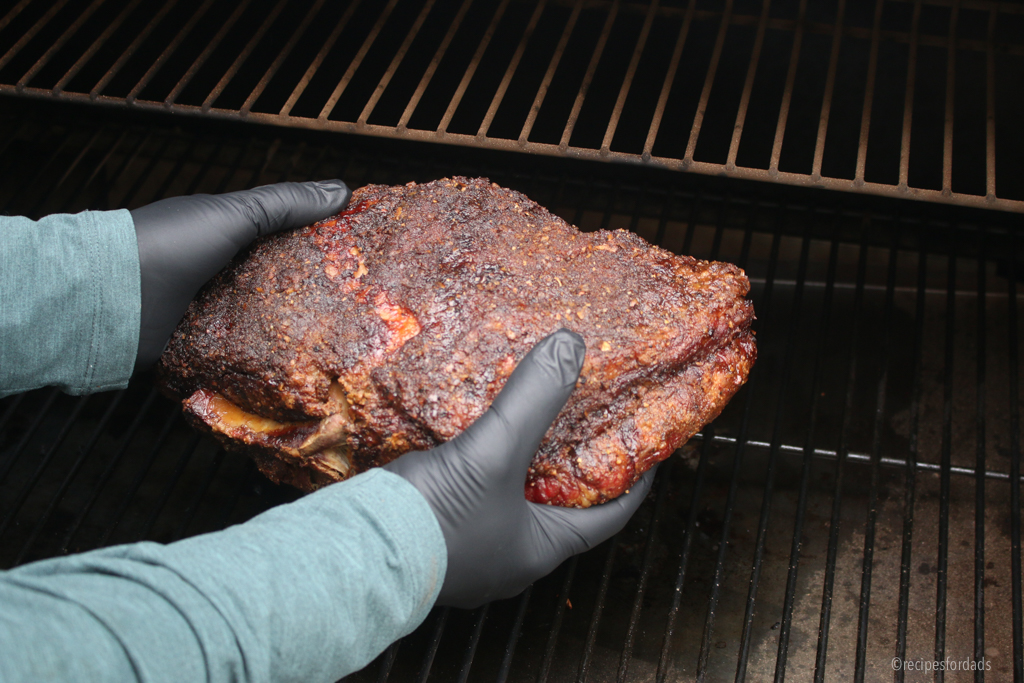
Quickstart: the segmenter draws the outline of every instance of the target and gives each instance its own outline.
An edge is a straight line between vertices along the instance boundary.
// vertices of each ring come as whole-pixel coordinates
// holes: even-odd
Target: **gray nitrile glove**
[[[351,193],[345,183],[338,179],[318,182],[282,183],[220,195],[194,195],[164,199],[131,211],[138,242],[141,280],[141,323],[136,369],[145,369],[157,361],[178,322],[202,285],[219,271],[245,246],[258,237],[311,224],[341,211],[348,202]]]
[[[647,472],[629,493],[605,504],[585,509],[569,509],[531,503],[524,498],[524,485],[529,464],[547,430],[573,391],[583,363],[585,346],[581,337],[563,328],[540,342],[519,364],[488,411],[458,437],[432,450],[407,454],[384,466],[413,484],[425,498],[439,521],[447,545],[448,565],[438,604],[467,608],[516,595],[571,556],[591,548],[620,530],[640,505],[652,485],[654,470]]]

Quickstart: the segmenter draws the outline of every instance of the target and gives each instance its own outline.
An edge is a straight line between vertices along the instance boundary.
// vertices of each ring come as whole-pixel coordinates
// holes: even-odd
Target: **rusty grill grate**
[[[0,202],[3,212],[36,216],[57,211],[134,207],[169,195],[227,191],[275,181],[343,176],[353,185],[431,179],[453,173],[479,174],[524,192],[583,229],[627,228],[672,251],[737,262],[749,272],[758,319],[759,360],[749,383],[711,426],[666,463],[645,506],[617,538],[567,563],[517,598],[472,611],[436,609],[423,626],[350,680],[646,681],[703,680],[919,680],[914,672],[892,672],[891,659],[987,659],[993,668],[975,680],[1024,680],[1020,481],[1020,344],[1024,312],[1021,220],[1017,215],[774,186],[703,176],[468,149],[236,125],[5,99],[0,102],[0,165]],[[263,480],[245,458],[225,453],[184,425],[178,408],[159,396],[145,375],[123,391],[80,398],[44,390],[0,400],[0,566],[139,539],[166,541],[225,527],[296,496]]]
[[[1016,130],[1024,114],[1024,5],[990,0],[877,0],[873,3],[795,0],[654,0],[645,3],[620,0],[406,0],[331,2],[320,0],[260,0],[146,3],[138,0],[20,0],[0,18],[0,92],[324,130],[627,163],[717,175],[1019,211],[1024,210],[1024,143]]]

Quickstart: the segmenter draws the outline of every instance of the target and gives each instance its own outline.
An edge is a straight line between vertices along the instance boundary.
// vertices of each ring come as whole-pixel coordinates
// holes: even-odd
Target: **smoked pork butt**
[[[311,226],[261,239],[202,289],[175,332],[157,368],[163,389],[181,401],[189,421],[231,449],[250,454],[269,478],[308,491],[383,464],[411,450],[429,449],[458,435],[487,409],[516,365],[537,342],[563,326],[582,335],[588,348],[578,386],[543,441],[526,478],[525,495],[531,501],[582,508],[614,498],[718,415],[747,377],[756,356],[748,280],[737,266],[674,255],[622,230],[583,233],[522,195],[484,180],[458,177],[417,185],[363,187],[354,193],[347,211]]]

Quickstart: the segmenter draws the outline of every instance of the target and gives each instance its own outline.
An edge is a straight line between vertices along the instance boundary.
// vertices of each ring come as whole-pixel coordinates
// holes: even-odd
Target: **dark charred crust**
[[[166,390],[183,400],[200,388],[221,393],[247,412],[282,421],[318,421],[332,414],[328,394],[332,379],[343,388],[351,420],[347,441],[354,473],[386,462],[410,450],[428,448],[456,436],[485,411],[516,364],[539,340],[563,326],[583,335],[588,347],[579,386],[543,441],[532,468],[526,494],[533,500],[583,506],[613,498],[717,415],[746,377],[757,353],[749,328],[753,317],[746,276],[735,266],[671,254],[624,230],[582,234],[523,195],[481,180],[457,177],[420,185],[365,187],[355,192],[348,211],[300,230],[263,239],[203,288],[177,329],[158,367]],[[309,490],[319,478],[265,460],[273,454],[260,453],[261,470]]]

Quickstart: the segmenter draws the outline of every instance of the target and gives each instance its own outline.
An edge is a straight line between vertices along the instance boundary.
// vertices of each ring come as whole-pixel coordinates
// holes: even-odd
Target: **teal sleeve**
[[[171,544],[139,543],[38,562],[0,573],[0,681],[333,681],[366,665],[390,643],[413,630],[424,619],[436,599],[446,571],[446,549],[441,529],[424,498],[404,478],[376,469],[267,512],[243,524]]]
[[[44,386],[56,386],[73,395],[125,387],[132,372],[138,345],[141,301],[138,248],[131,214],[126,209],[106,212],[88,211],[77,214],[55,214],[36,221],[21,217],[0,217],[0,397]]]

